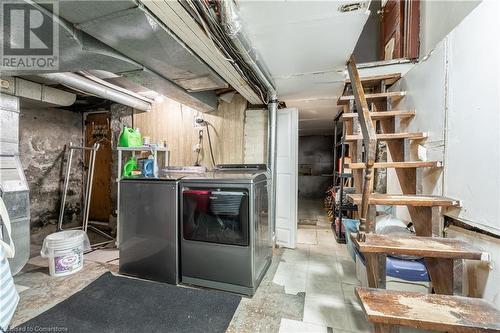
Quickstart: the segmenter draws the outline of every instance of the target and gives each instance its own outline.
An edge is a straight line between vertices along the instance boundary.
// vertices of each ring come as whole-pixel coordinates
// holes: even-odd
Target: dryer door
[[[242,189],[199,189],[184,188],[182,193],[183,197],[183,212],[182,219],[183,237],[185,240],[224,244],[244,246],[249,246],[249,199],[248,190]]]

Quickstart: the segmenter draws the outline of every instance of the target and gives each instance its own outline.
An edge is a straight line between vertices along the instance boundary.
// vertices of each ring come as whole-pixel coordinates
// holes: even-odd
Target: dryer
[[[187,175],[180,182],[180,267],[182,283],[224,290],[249,295],[254,294],[269,266],[272,258],[272,245],[271,226],[268,214],[268,178],[266,173],[259,170],[232,171],[215,171],[197,175]]]

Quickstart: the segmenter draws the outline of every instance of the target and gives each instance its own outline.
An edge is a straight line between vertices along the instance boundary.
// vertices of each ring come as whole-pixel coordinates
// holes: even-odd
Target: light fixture
[[[363,2],[353,2],[355,3],[350,3],[341,5],[338,10],[342,13],[350,12],[359,10],[365,7],[365,3]]]

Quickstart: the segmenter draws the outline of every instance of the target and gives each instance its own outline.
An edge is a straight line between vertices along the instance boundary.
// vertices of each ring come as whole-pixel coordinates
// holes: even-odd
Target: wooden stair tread
[[[436,258],[462,259],[481,260],[483,252],[468,243],[458,239],[431,237],[401,236],[370,234],[365,234],[365,239],[363,242],[356,240],[356,234],[351,234],[351,239],[360,252],[365,253],[372,253],[406,255],[418,256]]]
[[[420,195],[406,195],[402,194],[398,195],[390,194],[384,194],[374,193],[370,195],[369,204],[374,205],[391,205],[422,206],[431,207],[435,206],[448,207],[453,206],[460,207],[460,201],[453,199],[445,197],[440,196]],[[362,194],[347,194],[348,199],[357,204],[361,204]]]
[[[362,77],[361,76],[360,80],[364,87],[372,87],[379,84],[382,80],[386,81],[384,85],[389,86],[393,84],[398,80],[401,78],[401,73],[392,73],[390,74],[385,74]],[[349,78],[347,81],[346,79],[346,84],[350,84],[351,82]]]
[[[407,162],[378,162],[374,163],[374,168],[394,168],[398,169],[407,168],[425,168],[442,167],[442,161],[409,161]],[[363,163],[350,163],[346,166],[351,169],[365,169],[367,164]]]
[[[427,138],[427,133],[421,132],[417,132],[413,133],[387,133],[377,134],[377,140],[387,141],[388,140],[398,140],[407,139],[418,140]],[[361,134],[357,134],[353,135],[346,135],[345,137],[345,141],[351,141],[362,140],[363,138]]]
[[[400,117],[407,118],[415,116],[416,112],[413,110],[395,110],[391,111],[381,111],[371,112],[370,115],[373,121],[374,120],[378,120],[386,118],[399,116]],[[350,112],[348,113],[343,113],[342,115],[342,119],[346,120],[353,119],[358,117],[358,113],[356,112]]]
[[[395,325],[448,332],[500,332],[500,311],[482,299],[456,296],[397,291],[356,287],[356,294],[360,301],[369,321],[380,324]]]
[[[390,91],[392,92],[376,93],[370,94],[366,94],[365,97],[367,101],[379,100],[389,98],[400,98],[406,95],[406,91],[393,91],[395,92]],[[339,98],[337,104],[340,105],[348,105],[350,101],[355,99],[354,95],[344,95]]]

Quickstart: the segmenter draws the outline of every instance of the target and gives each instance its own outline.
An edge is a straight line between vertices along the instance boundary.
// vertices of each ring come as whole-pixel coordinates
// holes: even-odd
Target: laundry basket
[[[210,197],[210,208],[213,214],[220,215],[225,215],[234,216],[239,215],[240,211],[241,201],[245,194],[244,192],[238,192],[216,191],[212,191]]]

